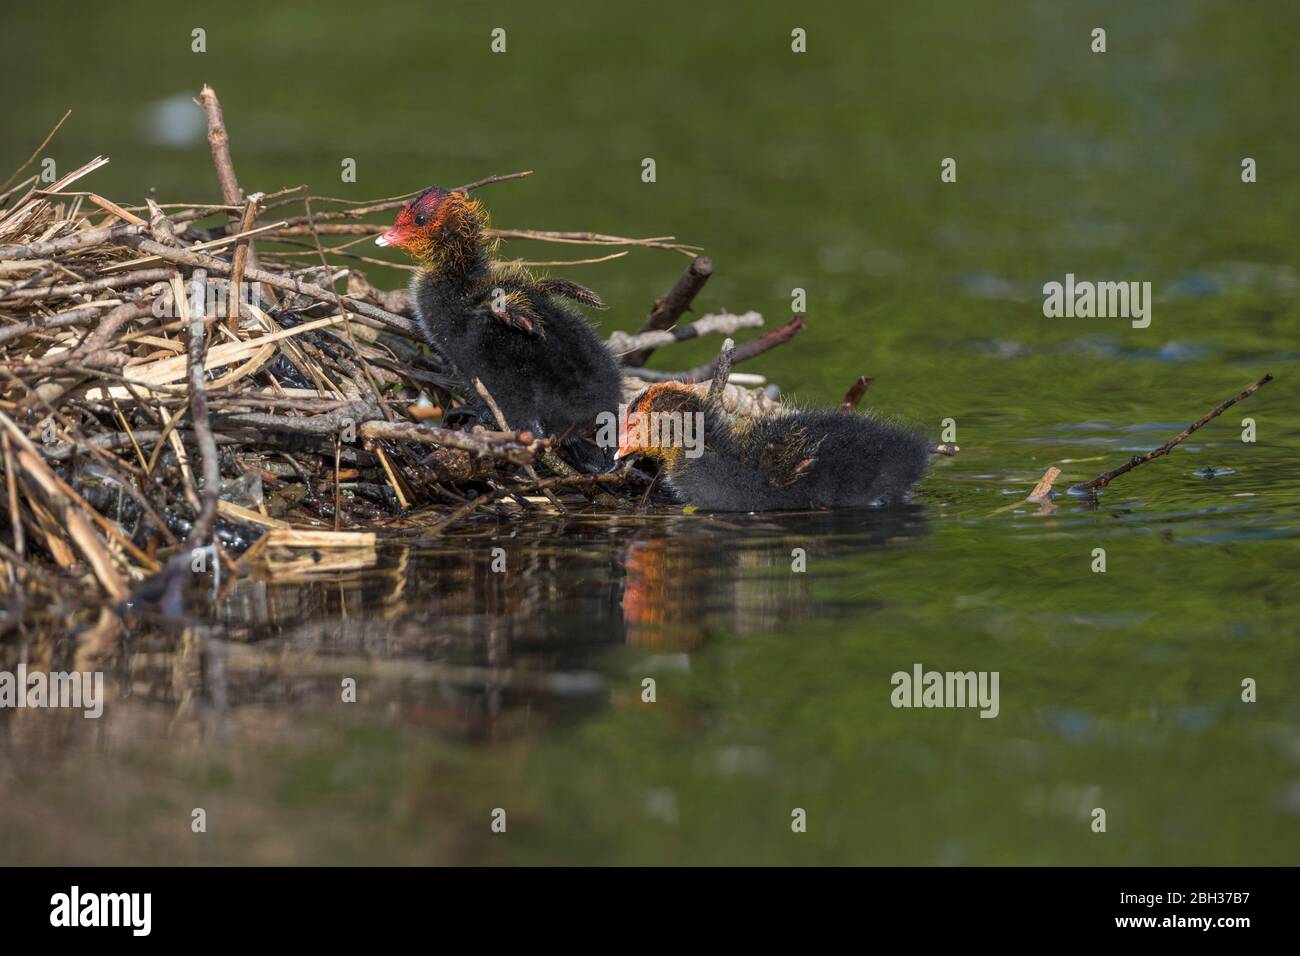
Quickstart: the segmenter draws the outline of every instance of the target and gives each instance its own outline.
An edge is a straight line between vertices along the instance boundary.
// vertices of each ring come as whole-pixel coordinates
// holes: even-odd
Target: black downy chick
[[[412,282],[419,328],[424,337],[452,362],[469,387],[471,418],[489,428],[498,427],[473,390],[473,379],[479,379],[499,405],[509,427],[569,442],[586,444],[588,465],[595,449],[590,441],[601,412],[617,415],[622,393],[619,365],[573,302],[602,309],[598,295],[569,280],[533,277],[526,269],[494,261],[496,242],[483,235],[488,219],[481,205],[464,194],[432,186],[411,200],[398,214],[394,226],[376,239],[378,245],[400,247],[414,258],[419,268]]]
[[[925,472],[931,445],[921,433],[870,415],[834,410],[789,410],[753,418],[739,417],[732,421],[718,405],[691,386],[669,381],[646,388],[629,406],[617,458],[639,452],[660,460],[666,485],[680,502],[715,511],[764,511],[867,507],[902,504]]]

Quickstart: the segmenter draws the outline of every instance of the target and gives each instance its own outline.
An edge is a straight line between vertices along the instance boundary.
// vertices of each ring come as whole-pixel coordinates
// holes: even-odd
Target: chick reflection
[[[925,526],[919,509],[874,512],[802,514],[693,519],[695,534],[676,533],[633,541],[624,556],[623,620],[628,644],[690,648],[702,643],[712,629],[744,634],[776,629],[781,623],[834,615],[839,609],[817,599],[814,588],[818,573],[808,573],[809,557],[822,565],[885,547],[889,542],[923,533]]]

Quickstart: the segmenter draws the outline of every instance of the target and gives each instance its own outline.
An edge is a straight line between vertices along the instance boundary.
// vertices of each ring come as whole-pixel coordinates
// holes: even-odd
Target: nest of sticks
[[[158,599],[198,552],[235,571],[276,552],[292,568],[306,548],[319,567],[321,551],[372,547],[378,535],[432,537],[475,514],[645,507],[648,476],[633,468],[607,475],[577,475],[537,437],[509,431],[456,431],[437,426],[443,411],[465,399],[466,387],[416,333],[409,293],[372,287],[358,265],[390,265],[352,250],[378,233],[409,196],[362,202],[311,195],[305,186],[247,194],[238,182],[218,98],[206,86],[195,103],[204,110],[221,202],[119,204],[85,188],[108,159],[99,156],[50,184],[23,174],[60,127],[0,189],[0,468],[9,521],[0,531],[0,592],[84,600],[88,578],[112,608]],[[606,247],[599,258],[527,264],[550,267],[605,261],[638,249],[668,250],[691,260],[679,279],[651,308],[638,334],[614,333],[607,344],[624,364],[629,398],[654,380],[710,381],[734,414],[762,414],[778,404],[758,376],[730,375],[730,366],[790,340],[804,327],[800,317],[740,344],[706,365],[673,373],[643,369],[655,349],[704,335],[730,336],[764,324],[758,313],[721,313],[678,324],[712,271],[711,260],[671,237],[637,239],[591,233],[496,229],[499,238]],[[521,171],[460,186],[466,192],[529,174]]]
[[[653,477],[632,468],[601,475],[576,474],[542,441],[527,433],[439,428],[441,412],[464,400],[467,387],[415,331],[409,292],[372,287],[358,264],[393,265],[350,251],[388,226],[365,219],[397,210],[409,195],[364,202],[311,195],[305,186],[247,194],[238,183],[218,98],[205,86],[195,104],[204,110],[221,203],[118,203],[78,186],[109,160],[100,156],[48,185],[24,174],[68,116],[0,189],[0,470],[8,523],[0,528],[0,635],[35,611],[64,624],[88,617],[77,656],[110,647],[125,609],[159,608],[167,620],[181,615],[181,593],[209,559],[214,583],[251,570],[288,576],[367,566],[381,535],[409,541],[435,537],[476,514],[564,513],[588,506],[619,511],[645,509]],[[664,379],[704,383],[733,415],[766,415],[781,406],[762,378],[731,372],[732,365],[792,340],[804,327],[800,316],[734,346],[729,336],[764,325],[757,312],[713,314],[679,324],[713,271],[711,260],[671,237],[631,238],[590,233],[495,228],[496,237],[606,247],[598,258],[525,263],[538,267],[606,262],[636,249],[668,250],[691,260],[670,290],[654,302],[637,334],[614,332],[606,343],[623,364],[625,398]],[[654,350],[703,335],[727,336],[717,358],[702,366],[669,373],[643,368]],[[1071,489],[1091,496],[1119,476],[1161,456],[1271,379],[1267,374],[1161,446]],[[1051,466],[1025,500],[1049,510],[1059,469]],[[855,409],[872,379],[853,382],[841,407]],[[491,176],[458,188],[467,192],[530,173]],[[955,454],[955,446],[935,445],[936,454]],[[475,382],[489,408],[496,402]]]

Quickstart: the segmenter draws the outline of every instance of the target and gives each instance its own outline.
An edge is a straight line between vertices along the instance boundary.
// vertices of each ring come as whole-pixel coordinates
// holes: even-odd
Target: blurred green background
[[[808,330],[749,366],[806,403],[834,403],[859,373],[877,378],[867,402],[930,428],[954,418],[961,456],[936,463],[905,533],[868,515],[834,526],[698,516],[657,526],[523,530],[518,545],[550,562],[526,583],[528,606],[494,603],[492,584],[473,584],[473,611],[446,612],[446,554],[400,564],[420,600],[393,615],[373,581],[303,588],[285,610],[225,623],[267,641],[291,622],[383,617],[390,627],[511,634],[534,667],[594,669],[611,688],[606,707],[551,718],[518,700],[485,741],[409,718],[410,689],[384,687],[357,713],[304,703],[297,718],[255,704],[221,745],[193,746],[145,721],[100,745],[83,729],[13,738],[10,768],[0,772],[0,851],[19,861],[1185,863],[1294,863],[1300,850],[1300,650],[1297,645],[1300,279],[1299,8],[1294,2],[950,3],[908,4],[225,4],[194,11],[135,2],[96,6],[61,19],[32,4],[5,13],[0,171],[17,167],[68,107],[74,113],[47,151],[64,171],[102,152],[112,164],[81,183],[119,202],[216,200],[201,111],[187,102],[206,81],[221,95],[241,185],[266,191],[307,182],[315,193],[363,200],[529,168],[535,176],[482,191],[497,226],[676,236],[705,248],[717,267],[696,309],[761,310],[771,327],[788,318],[792,288],[808,290]],[[1164,459],[1115,482],[1097,510],[1064,497],[1051,515],[998,510],[1023,496],[1048,464],[1063,461],[1062,489],[1154,446],[1268,370],[1278,379]],[[891,710],[888,675],[917,661],[938,669],[1001,669],[1002,716]],[[616,262],[563,270],[605,297],[604,328],[634,329],[687,262],[674,252],[640,250]],[[1041,284],[1065,276],[1154,283],[1154,322],[1043,318]],[[583,605],[592,587],[640,587],[673,568],[657,619],[687,614],[697,631],[644,646],[627,609]],[[642,674],[664,665],[659,642],[688,660],[649,713],[636,700]],[[227,807],[227,829],[193,842],[182,822],[197,799]],[[652,365],[685,367],[706,359],[716,341],[661,351]],[[508,255],[581,259],[588,247],[512,243]],[[488,810],[512,800],[521,812],[507,839],[488,833]],[[790,548],[810,549],[809,577],[790,584]],[[1110,807],[1110,832],[1091,834],[1087,809]],[[56,766],[18,759],[26,748],[69,756]],[[792,806],[810,809],[809,833],[789,833]],[[405,274],[366,266],[372,281],[396,287]],[[1107,575],[1087,571],[1092,548],[1109,551]],[[1259,703],[1239,702],[1243,676],[1259,680]],[[1258,444],[1239,441],[1244,416],[1257,419]],[[622,648],[569,645],[591,631]],[[1241,183],[1242,158],[1256,159],[1259,182]],[[943,158],[957,159],[957,183],[940,183]],[[793,28],[807,30],[807,54],[790,52]],[[356,159],[357,183],[340,182],[340,162]],[[493,28],[507,30],[507,52],[489,51]],[[207,53],[190,52],[193,28],[206,29]],[[1096,26],[1107,29],[1107,53],[1089,50]],[[643,158],[656,160],[657,182],[640,181]]]

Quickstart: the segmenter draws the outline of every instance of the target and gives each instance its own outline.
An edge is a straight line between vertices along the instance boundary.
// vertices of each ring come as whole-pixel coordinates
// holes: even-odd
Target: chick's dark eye
[[[423,214],[417,214],[414,218],[414,222],[416,226],[422,226],[426,225],[427,221],[427,217]]]

